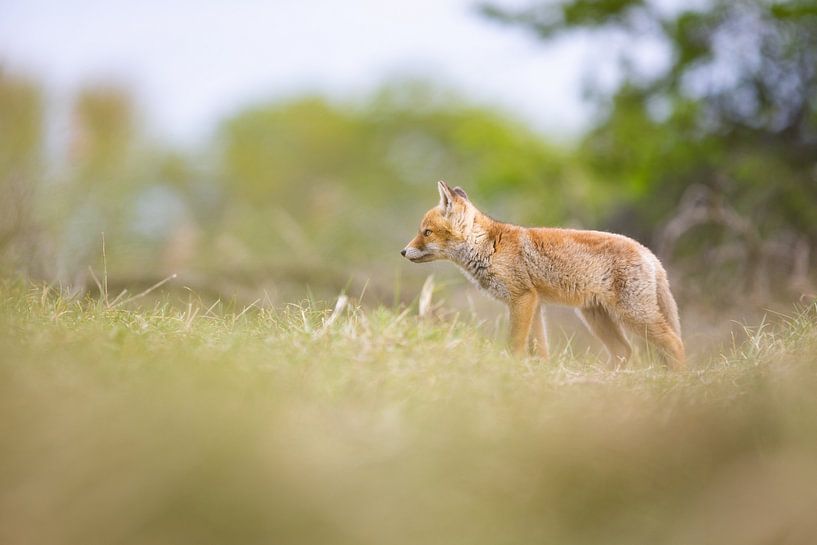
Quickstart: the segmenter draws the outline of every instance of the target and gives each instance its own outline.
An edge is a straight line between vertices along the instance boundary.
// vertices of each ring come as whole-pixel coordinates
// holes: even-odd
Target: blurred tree
[[[590,206],[581,205],[589,183],[567,152],[556,149],[521,124],[490,110],[469,104],[460,97],[418,81],[400,81],[381,89],[373,98],[360,105],[339,105],[314,97],[250,108],[229,119],[219,131],[223,162],[220,176],[232,201],[224,216],[238,240],[251,240],[258,252],[287,259],[332,258],[338,263],[364,258],[382,250],[393,252],[415,228],[421,213],[436,201],[435,181],[442,178],[464,186],[485,208],[501,217],[527,223],[547,223],[585,217]],[[267,246],[277,240],[279,252]]]
[[[621,80],[609,93],[601,85],[593,90],[601,108],[599,120],[583,141],[582,149],[588,163],[623,190],[626,219],[618,225],[645,238],[675,212],[682,195],[692,185],[708,186],[706,208],[716,216],[720,201],[728,204],[739,217],[748,218],[757,237],[772,241],[767,249],[782,245],[803,250],[804,235],[812,248],[817,240],[817,3],[813,0],[773,1],[761,0],[712,0],[695,8],[671,10],[663,3],[640,0],[571,0],[562,2],[536,2],[524,9],[506,9],[486,3],[481,12],[496,20],[529,29],[545,40],[567,33],[596,33],[606,47],[616,43],[614,36],[626,37],[620,53]],[[667,51],[664,67],[655,70],[638,69],[639,40],[648,40]],[[711,245],[723,228],[707,231],[706,244]]]
[[[376,125],[374,132],[380,135],[379,140],[388,146],[386,152],[397,175],[395,180],[415,192],[417,187],[427,190],[428,181],[442,178],[463,186],[501,218],[524,223],[543,224],[585,220],[592,209],[590,199],[579,198],[587,193],[590,182],[577,167],[572,154],[547,143],[542,137],[514,119],[493,110],[470,104],[461,97],[429,87],[417,82],[398,82],[383,89],[373,102],[369,113]]]
[[[291,280],[292,286],[330,286],[333,294],[348,281],[354,270],[368,277],[378,275],[376,268],[383,265],[389,272],[378,276],[390,284],[393,267],[401,264],[395,251],[416,228],[421,213],[437,201],[435,181],[442,178],[464,186],[486,211],[522,223],[561,223],[569,219],[579,221],[593,213],[593,181],[578,165],[572,152],[552,147],[524,125],[500,113],[468,103],[458,95],[422,82],[397,81],[357,104],[339,104],[320,97],[306,97],[248,108],[222,123],[212,144],[195,155],[145,143],[138,132],[133,103],[126,89],[109,85],[87,87],[78,93],[73,104],[66,162],[53,169],[34,211],[45,228],[56,269],[43,275],[76,286],[93,287],[87,266],[101,263],[100,233],[106,233],[108,267],[135,282],[150,283],[158,276],[173,272],[193,273],[202,283],[254,286],[269,278]],[[39,91],[27,82],[5,78],[0,83],[0,161],[6,212],[1,219],[4,237],[13,218],[26,209],[21,198],[10,198],[13,189],[30,191],[40,174],[43,139]]]
[[[133,139],[133,110],[129,94],[124,89],[106,85],[89,87],[81,90],[75,100],[73,108],[73,122],[70,146],[70,159],[79,171],[79,178],[86,184],[100,183],[103,179],[117,176],[122,169],[129,147]]]
[[[71,284],[80,284],[86,281],[85,275],[88,265],[101,260],[100,240],[103,232],[109,242],[107,258],[116,266],[124,268],[118,261],[124,254],[134,254],[134,261],[148,257],[144,251],[141,256],[134,253],[145,242],[134,222],[139,221],[139,196],[158,180],[155,154],[138,149],[139,138],[132,97],[125,87],[107,83],[89,85],[78,92],[71,106],[71,123],[68,138],[67,163],[53,186],[54,197],[48,212],[55,238],[59,240],[57,247],[58,278]]]
[[[43,110],[41,93],[37,85],[27,79],[9,74],[0,68],[0,259],[13,261],[13,266],[28,269],[35,258],[32,237],[35,231],[33,210],[36,192],[42,173],[42,126]]]
[[[227,122],[222,131],[224,145],[225,175],[230,181],[230,190],[236,197],[258,203],[286,198],[303,183],[310,183],[327,176],[345,176],[360,159],[357,145],[363,135],[359,133],[363,128],[357,120],[318,98],[305,98],[286,104],[278,104],[248,109]]]

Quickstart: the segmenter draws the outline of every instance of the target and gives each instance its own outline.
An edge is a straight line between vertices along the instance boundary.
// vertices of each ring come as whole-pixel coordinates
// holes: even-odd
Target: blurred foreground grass
[[[817,306],[749,332],[748,341],[712,355],[687,374],[672,374],[642,361],[626,372],[610,373],[596,360],[563,352],[548,363],[511,360],[471,322],[453,317],[419,320],[413,310],[348,308],[326,327],[331,310],[292,305],[276,310],[254,308],[239,312],[164,304],[138,309],[111,308],[93,299],[78,301],[19,283],[4,283],[0,295],[0,542],[4,544],[209,544],[277,543],[378,544],[694,544],[815,543],[817,528]]]

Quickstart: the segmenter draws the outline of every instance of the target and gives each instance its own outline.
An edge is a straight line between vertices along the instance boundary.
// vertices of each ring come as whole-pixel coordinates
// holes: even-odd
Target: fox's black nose
[[[404,249],[400,251],[401,255],[405,257],[406,253],[406,249]]]

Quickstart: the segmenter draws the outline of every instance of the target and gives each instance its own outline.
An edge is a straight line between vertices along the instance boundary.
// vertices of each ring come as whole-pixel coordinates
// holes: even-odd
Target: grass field
[[[470,319],[452,316],[418,318],[415,307],[362,309],[352,303],[337,313],[320,305],[238,309],[160,303],[117,305],[89,299],[73,300],[45,288],[7,281],[0,287],[0,542],[6,545],[72,544],[623,544],[803,544],[817,542],[817,306],[804,307],[749,330],[748,339],[703,357],[687,374],[672,374],[642,358],[626,371],[611,373],[594,357],[560,350],[550,362],[512,360]]]

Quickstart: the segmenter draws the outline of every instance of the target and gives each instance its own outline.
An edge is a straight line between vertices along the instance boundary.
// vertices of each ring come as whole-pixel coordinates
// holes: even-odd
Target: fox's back
[[[661,266],[657,259],[646,247],[625,236],[604,232],[554,228],[525,228],[517,227],[510,232],[508,249],[519,261],[510,267],[518,270],[512,281],[519,278],[518,269],[523,269],[532,287],[552,302],[581,306],[611,302],[630,291],[654,288],[655,276]]]

